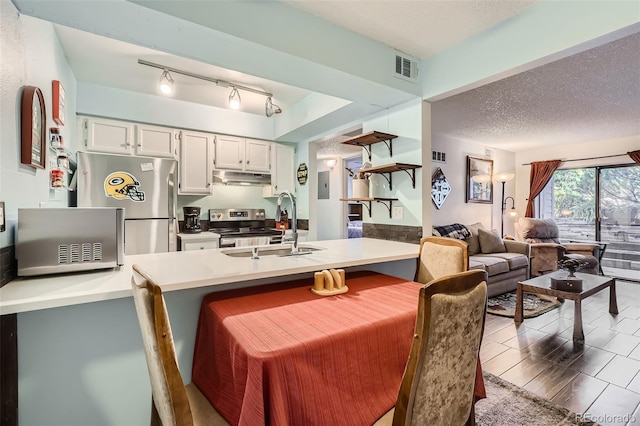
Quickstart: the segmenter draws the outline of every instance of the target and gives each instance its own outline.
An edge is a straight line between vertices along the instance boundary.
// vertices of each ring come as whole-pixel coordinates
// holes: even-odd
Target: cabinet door
[[[287,145],[277,144],[273,144],[274,160],[272,170],[272,187],[273,195],[279,195],[283,190],[288,190],[292,193],[295,193],[295,155],[294,148]]]
[[[213,241],[204,241],[182,242],[182,250],[185,251],[195,250],[214,249],[219,247],[218,240]]]
[[[182,131],[180,135],[180,159],[179,163],[180,179],[178,190],[178,194],[196,194],[211,195],[211,187],[213,156],[213,149],[214,135],[196,132]]]
[[[245,170],[249,172],[263,172],[268,173],[270,170],[270,148],[271,142],[250,139],[246,139],[245,148]]]
[[[84,118],[83,133],[84,143],[87,151],[91,151],[131,155],[133,152],[132,147],[134,124],[120,121],[94,118]]]
[[[136,154],[141,156],[164,157],[175,158],[175,154],[174,137],[175,133],[174,129],[148,125],[136,125]]]
[[[245,139],[231,136],[222,136],[218,135],[216,138],[215,149],[215,168],[223,170],[244,170],[245,144]]]

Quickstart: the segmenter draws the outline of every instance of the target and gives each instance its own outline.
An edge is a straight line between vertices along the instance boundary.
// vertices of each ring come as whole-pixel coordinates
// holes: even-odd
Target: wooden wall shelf
[[[412,183],[413,188],[415,188],[416,181],[415,180],[415,169],[423,167],[421,165],[417,165],[402,163],[394,163],[390,164],[373,167],[363,168],[358,171],[367,173],[365,172],[380,174],[388,181],[389,185],[389,189],[392,189],[392,173],[399,171],[404,171],[411,177]]]
[[[376,131],[372,131],[364,134],[359,135],[349,139],[342,142],[343,144],[347,144],[359,146],[363,147],[367,151],[370,162],[371,160],[371,148],[368,146],[375,143],[383,142],[389,150],[390,156],[392,156],[392,140],[399,136],[386,133]]]
[[[392,218],[392,205],[393,201],[397,201],[397,198],[384,198],[377,197],[373,198],[340,198],[340,201],[357,202],[361,203],[365,207],[366,207],[369,213],[369,217],[371,217],[371,207],[372,201],[383,204],[388,209],[389,213],[389,217]]]

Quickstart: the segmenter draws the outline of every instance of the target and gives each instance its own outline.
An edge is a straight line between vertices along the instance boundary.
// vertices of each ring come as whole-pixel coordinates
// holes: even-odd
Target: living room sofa
[[[461,239],[468,243],[469,261],[469,269],[481,269],[487,271],[488,277],[487,287],[489,298],[507,292],[515,290],[518,282],[529,278],[530,247],[529,243],[512,240],[504,240],[495,232],[487,230],[480,222],[469,225],[454,224],[445,226],[433,226],[433,235]]]

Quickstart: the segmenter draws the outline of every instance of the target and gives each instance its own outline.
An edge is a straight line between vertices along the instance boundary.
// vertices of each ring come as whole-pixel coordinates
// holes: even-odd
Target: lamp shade
[[[511,180],[515,177],[515,173],[509,172],[501,172],[503,173],[498,173],[494,175],[495,179],[500,182],[506,182]]]

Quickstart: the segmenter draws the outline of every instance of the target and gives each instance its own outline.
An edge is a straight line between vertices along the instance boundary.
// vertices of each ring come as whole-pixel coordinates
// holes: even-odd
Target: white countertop
[[[415,244],[366,238],[308,242],[299,244],[323,249],[303,256],[262,256],[258,260],[228,256],[221,252],[234,249],[214,249],[127,256],[125,265],[118,270],[110,270],[15,279],[0,289],[0,314],[17,313],[127,297],[131,296],[131,266],[136,263],[153,276],[165,292],[255,280],[317,271],[330,268],[341,268],[409,259],[418,257],[419,246]]]
[[[203,231],[198,233],[180,233],[176,235],[181,239],[187,241],[194,241],[211,240],[220,239],[220,234],[215,233],[207,231]]]

